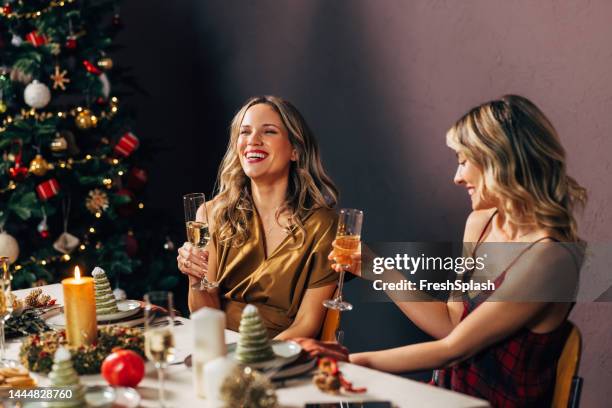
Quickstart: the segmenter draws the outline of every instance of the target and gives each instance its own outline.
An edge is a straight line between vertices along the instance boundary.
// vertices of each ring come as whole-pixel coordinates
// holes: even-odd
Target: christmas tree
[[[146,139],[142,143],[136,130],[132,128],[134,113],[121,103],[125,96],[138,89],[128,70],[113,62],[113,53],[118,47],[113,41],[122,24],[118,1],[102,0],[8,0],[0,10],[0,195],[0,256],[8,256],[12,262],[13,286],[17,288],[58,281],[71,273],[76,263],[91,271],[95,265],[102,267],[114,285],[120,280],[121,287],[133,292],[156,288],[170,289],[178,283],[178,274],[174,266],[174,246],[158,215],[147,211],[142,199],[148,175],[142,163],[148,153]]]

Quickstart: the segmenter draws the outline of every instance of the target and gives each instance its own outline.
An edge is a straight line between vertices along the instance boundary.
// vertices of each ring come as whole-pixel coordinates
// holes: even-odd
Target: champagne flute
[[[208,243],[210,239],[208,224],[208,219],[206,211],[205,196],[203,193],[191,193],[183,196],[186,227],[188,241],[194,246],[199,249],[203,249]],[[202,290],[211,289],[217,287],[218,283],[209,281],[206,276],[203,276],[201,282],[191,287]],[[197,220],[197,214],[200,210],[202,214],[201,220]]]
[[[345,270],[351,266],[352,262],[351,256],[359,251],[360,239],[363,220],[363,211],[356,209],[341,209],[339,215],[338,226],[336,234],[336,241],[334,249],[336,255],[334,258],[335,262],[344,268],[340,273],[338,285],[338,296],[334,299],[324,300],[323,305],[328,308],[343,311],[352,311],[353,305],[343,300],[342,294]]]
[[[159,401],[162,408],[167,407],[165,397],[165,368],[174,361],[175,357],[174,320],[173,295],[171,292],[164,291],[148,292],[144,297],[145,305],[145,324],[144,328],[145,346],[145,353],[148,359],[154,363],[158,373],[159,389]]]
[[[10,317],[13,310],[13,304],[11,292],[11,279],[9,269],[9,258],[1,255],[0,260],[1,275],[0,278],[0,362],[6,362],[5,353],[5,323]]]

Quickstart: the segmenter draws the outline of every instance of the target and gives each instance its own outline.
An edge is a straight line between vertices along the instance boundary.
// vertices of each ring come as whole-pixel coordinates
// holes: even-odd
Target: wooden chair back
[[[553,407],[558,408],[577,407],[582,379],[577,376],[580,361],[582,344],[580,331],[576,326],[572,324],[572,329],[565,344],[558,362],[557,367],[556,380],[553,398]]]

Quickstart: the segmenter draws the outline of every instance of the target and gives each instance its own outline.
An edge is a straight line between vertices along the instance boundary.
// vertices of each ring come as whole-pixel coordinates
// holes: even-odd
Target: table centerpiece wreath
[[[75,369],[79,375],[90,374],[99,374],[103,360],[116,349],[132,350],[144,358],[144,337],[141,329],[119,326],[106,326],[98,329],[97,341],[91,345],[76,347],[68,346],[65,330],[53,331],[31,335],[23,341],[20,351],[20,359],[23,365],[31,371],[46,374],[50,372],[53,364],[53,357],[57,349],[62,346],[66,347],[71,353]]]

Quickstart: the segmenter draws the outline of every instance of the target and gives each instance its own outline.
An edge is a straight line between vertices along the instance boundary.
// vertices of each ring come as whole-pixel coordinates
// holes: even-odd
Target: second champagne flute
[[[11,293],[11,279],[9,269],[9,258],[4,256],[0,257],[0,302],[0,364],[6,362],[5,355],[5,321],[9,319],[13,310],[13,305]]]
[[[210,237],[208,222],[208,217],[206,212],[205,197],[204,193],[193,193],[183,196],[187,237],[188,241],[195,247],[201,250],[208,244]],[[217,283],[209,281],[206,276],[204,276],[199,284],[194,285],[194,288],[198,288],[201,290],[211,289],[217,287]],[[200,219],[197,218],[198,211],[202,212]]]
[[[352,310],[353,305],[343,300],[342,294],[345,270],[351,266],[352,262],[351,255],[358,253],[363,219],[363,211],[356,209],[341,209],[339,214],[338,227],[336,235],[336,242],[334,248],[335,254],[334,261],[344,269],[340,272],[338,287],[338,296],[334,299],[325,300],[323,303],[324,307],[341,311],[347,311]]]
[[[164,379],[166,366],[174,361],[175,355],[174,321],[173,296],[172,292],[160,291],[147,293],[144,297],[145,305],[145,325],[144,329],[145,345],[145,353],[148,359],[153,362],[158,372],[159,390],[159,397],[160,407],[164,408],[167,407],[165,397],[165,386]]]

